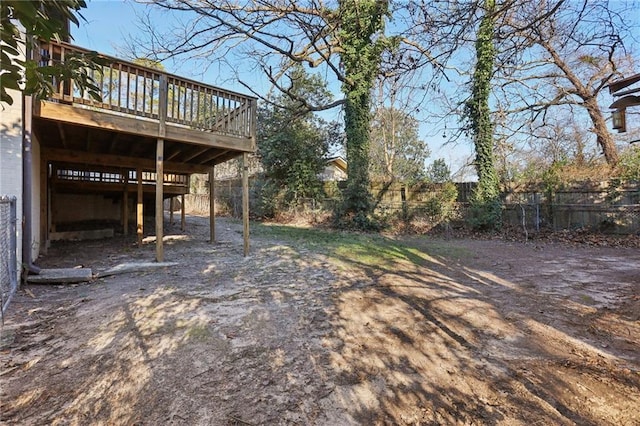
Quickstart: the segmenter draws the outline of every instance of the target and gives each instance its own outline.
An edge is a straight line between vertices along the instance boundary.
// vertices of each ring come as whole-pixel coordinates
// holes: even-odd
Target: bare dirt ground
[[[640,425],[640,253],[639,249],[492,240],[442,240],[415,237],[389,249],[393,262],[368,261],[362,253],[331,253],[306,245],[259,235],[252,237],[251,257],[242,258],[241,225],[231,220],[218,220],[217,244],[208,244],[208,219],[190,216],[184,234],[176,226],[167,228],[166,260],[180,263],[176,267],[105,277],[80,285],[30,285],[22,288],[13,301],[3,327],[0,354],[0,424],[274,425],[279,424],[330,425],[435,424],[502,425]],[[124,262],[153,261],[153,242],[137,250],[129,239],[115,238],[109,241],[56,244],[39,263],[42,267],[92,267],[94,274]]]

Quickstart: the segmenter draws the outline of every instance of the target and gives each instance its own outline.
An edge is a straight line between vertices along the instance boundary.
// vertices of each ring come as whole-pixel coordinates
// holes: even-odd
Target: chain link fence
[[[16,197],[0,196],[0,296],[2,319],[8,307],[12,297],[16,290],[18,285],[17,263],[16,224]]]

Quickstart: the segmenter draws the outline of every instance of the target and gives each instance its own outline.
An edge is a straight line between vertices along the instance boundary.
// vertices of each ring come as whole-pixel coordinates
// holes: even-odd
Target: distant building
[[[347,162],[342,156],[338,156],[328,159],[324,170],[323,171],[320,176],[321,180],[326,182],[329,181],[342,181],[347,179]]]

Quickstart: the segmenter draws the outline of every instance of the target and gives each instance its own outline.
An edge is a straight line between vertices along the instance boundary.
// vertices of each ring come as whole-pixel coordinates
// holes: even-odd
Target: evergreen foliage
[[[319,177],[325,166],[326,158],[330,145],[337,137],[336,124],[325,122],[310,112],[303,110],[298,102],[282,94],[272,98],[271,104],[259,109],[258,132],[258,155],[264,168],[265,181],[261,193],[262,215],[272,216],[280,209],[294,205],[303,198],[320,198],[323,194],[322,183]],[[313,76],[307,75],[301,65],[293,68],[289,74],[291,82],[290,92],[301,98],[320,100],[324,98],[329,99],[330,95],[323,82],[317,75]]]
[[[501,219],[501,205],[499,187],[499,180],[495,169],[493,149],[493,125],[491,119],[489,101],[491,90],[491,81],[496,58],[496,52],[494,44],[494,33],[495,21],[494,14],[496,9],[495,0],[485,0],[485,11],[479,27],[475,45],[476,51],[476,65],[472,80],[472,95],[466,105],[465,112],[470,124],[476,151],[475,165],[478,177],[478,184],[471,198],[470,224],[476,228],[488,229],[500,227]]]
[[[340,55],[346,78],[341,86],[345,97],[344,109],[345,114],[346,153],[348,166],[348,176],[342,202],[336,213],[338,224],[352,221],[351,226],[361,229],[369,229],[376,226],[370,218],[373,206],[369,189],[370,180],[369,173],[369,136],[371,117],[370,113],[372,88],[379,71],[382,52],[388,47],[389,40],[384,37],[384,21],[389,12],[388,2],[373,0],[340,0],[338,14],[340,18],[339,44],[343,50]]]

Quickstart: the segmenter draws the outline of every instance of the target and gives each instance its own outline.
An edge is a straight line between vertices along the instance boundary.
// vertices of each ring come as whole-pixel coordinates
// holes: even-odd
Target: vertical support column
[[[156,164],[156,212],[155,216],[156,238],[156,262],[163,262],[164,258],[163,241],[163,220],[164,216],[163,205],[163,161],[164,139],[159,138],[157,141]]]
[[[144,219],[143,202],[142,172],[142,171],[139,167],[136,171],[137,181],[137,200],[136,219],[137,239],[138,247],[142,247],[143,233],[143,223]]]
[[[163,239],[163,220],[164,216],[163,205],[163,199],[164,157],[164,139],[166,131],[166,121],[168,101],[168,86],[166,73],[159,76],[159,107],[158,111],[159,123],[156,156],[156,216],[155,220],[156,224],[156,262],[163,262],[164,258]]]
[[[124,187],[123,192],[123,235],[126,236],[128,235],[129,221],[129,217],[128,194],[128,181],[129,173],[128,169],[124,171],[123,176]]]
[[[215,243],[215,167],[211,167],[209,174],[209,208],[210,230],[210,242],[211,244]]]
[[[249,250],[249,199],[248,176],[248,153],[244,152],[242,158],[242,194],[243,226],[244,248],[244,257],[248,256]]]
[[[186,220],[185,215],[185,194],[181,194],[181,231],[185,231],[185,224]]]
[[[173,225],[174,217],[173,210],[174,202],[174,198],[172,195],[169,199],[170,220],[169,221],[170,225]]]

